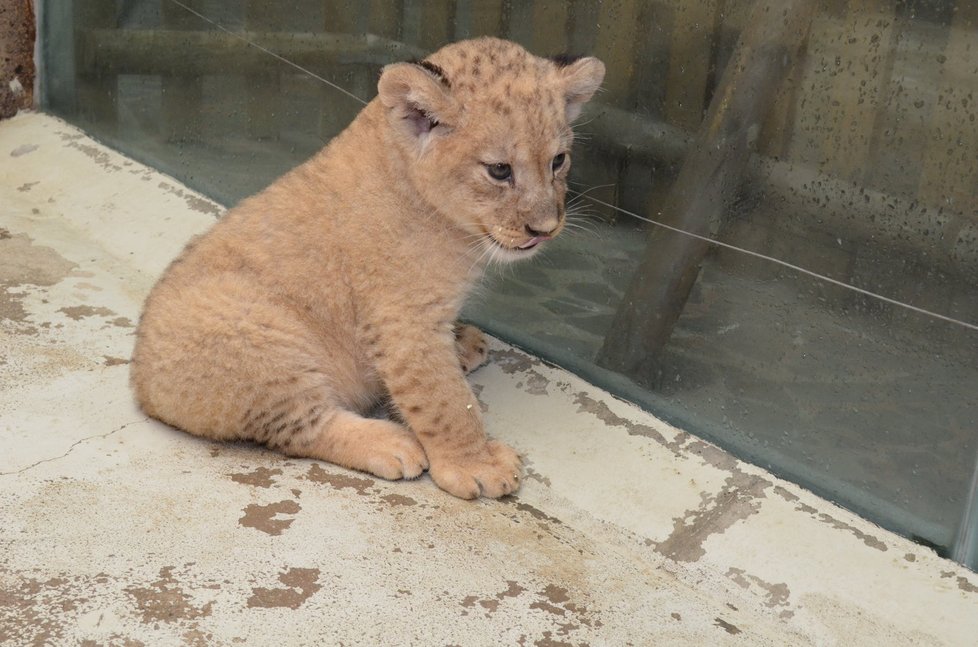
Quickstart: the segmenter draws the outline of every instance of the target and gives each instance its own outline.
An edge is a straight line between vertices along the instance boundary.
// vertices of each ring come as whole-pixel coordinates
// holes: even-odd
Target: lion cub
[[[569,124],[602,83],[605,66],[596,58],[537,58],[515,44],[490,37],[450,44],[420,63],[396,63],[383,68],[376,98],[320,153],[233,209],[209,231],[190,243],[149,294],[138,330],[130,375],[137,399],[147,414],[196,435],[213,439],[254,441],[292,456],[320,459],[389,479],[416,478],[427,468],[436,484],[459,498],[500,497],[519,488],[522,462],[514,449],[485,437],[479,407],[463,375],[486,359],[486,342],[478,329],[454,323],[467,293],[480,276],[487,256],[509,260],[528,258],[565,224],[564,201],[573,135]],[[362,416],[388,396],[399,421]]]

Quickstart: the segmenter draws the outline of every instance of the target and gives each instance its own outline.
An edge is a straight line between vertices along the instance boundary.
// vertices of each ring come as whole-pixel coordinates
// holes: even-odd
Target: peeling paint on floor
[[[723,489],[715,494],[703,494],[703,503],[698,509],[686,511],[684,515],[674,520],[674,530],[666,539],[655,546],[656,551],[673,560],[681,562],[697,561],[707,553],[703,543],[713,535],[722,533],[734,524],[745,520],[752,515],[759,513],[765,489],[772,484],[759,476],[741,475],[730,475]]]
[[[259,607],[266,608],[286,608],[294,610],[322,588],[318,583],[320,573],[319,569],[289,567],[278,576],[279,580],[286,588],[271,588],[257,587],[252,589],[252,593],[247,602],[247,606],[253,608]]]
[[[602,392],[574,376],[493,340],[488,363],[470,376],[490,433],[512,444],[526,457],[526,479],[518,494],[496,501],[459,501],[437,489],[426,475],[411,482],[390,482],[314,461],[290,459],[252,445],[203,441],[150,420],[136,409],[128,389],[128,360],[141,302],[153,281],[189,237],[207,227],[222,209],[166,176],[126,159],[55,119],[29,113],[0,124],[0,156],[6,159],[0,202],[0,441],[0,644],[59,644],[520,645],[964,645],[978,635],[978,576]]]
[[[5,228],[0,231],[0,319],[7,323],[3,328],[16,334],[37,334],[37,324],[31,324],[23,303],[26,289],[50,287],[64,280],[77,265],[63,258],[51,247],[36,245],[32,239],[25,234],[13,234]]]

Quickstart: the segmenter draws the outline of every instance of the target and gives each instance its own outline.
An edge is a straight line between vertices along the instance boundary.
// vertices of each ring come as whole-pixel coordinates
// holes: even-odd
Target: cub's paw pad
[[[449,493],[464,499],[471,499],[481,496],[489,498],[496,498],[510,494],[519,489],[522,475],[522,461],[513,449],[497,441],[489,441],[475,452],[456,457],[443,458],[433,462],[430,473],[436,484]]]
[[[486,362],[488,358],[488,343],[483,333],[476,327],[464,324],[456,325],[455,332],[456,348],[460,364],[464,373],[468,374]]]

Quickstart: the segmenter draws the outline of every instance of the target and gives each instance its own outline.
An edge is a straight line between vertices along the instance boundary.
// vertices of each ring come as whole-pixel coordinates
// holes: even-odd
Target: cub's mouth
[[[544,243],[555,238],[562,228],[558,226],[554,231],[545,233],[531,230],[528,226],[526,232],[511,232],[517,234],[512,236],[510,231],[497,226],[499,231],[495,233],[483,227],[482,231],[485,241],[489,243],[489,249],[493,251],[491,258],[498,261],[511,262],[531,258]]]
[[[502,250],[518,254],[534,250],[540,246],[541,244],[554,238],[552,235],[539,234],[530,237],[521,243],[510,242],[506,242],[491,233],[485,232],[488,239]]]
[[[539,235],[531,238],[524,243],[516,247],[516,249],[521,250],[529,250],[533,249],[543,242],[552,239],[552,236],[543,235]]]

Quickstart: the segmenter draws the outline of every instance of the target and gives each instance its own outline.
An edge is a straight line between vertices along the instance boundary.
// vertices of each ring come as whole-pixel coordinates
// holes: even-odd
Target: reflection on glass
[[[45,106],[108,142],[228,204],[248,195],[319,149],[372,97],[379,68],[387,62],[418,57],[453,39],[489,34],[511,38],[539,53],[594,53],[609,65],[605,91],[580,121],[570,228],[538,262],[489,274],[490,289],[465,313],[486,328],[567,367],[689,429],[900,532],[974,563],[974,478],[978,436],[978,163],[976,2],[723,2],[700,0],[573,2],[454,0],[378,2],[303,0],[283,4],[240,0],[79,0],[45,8],[43,37]],[[723,242],[724,248],[651,224],[651,220]],[[807,269],[808,275],[765,256]]]

